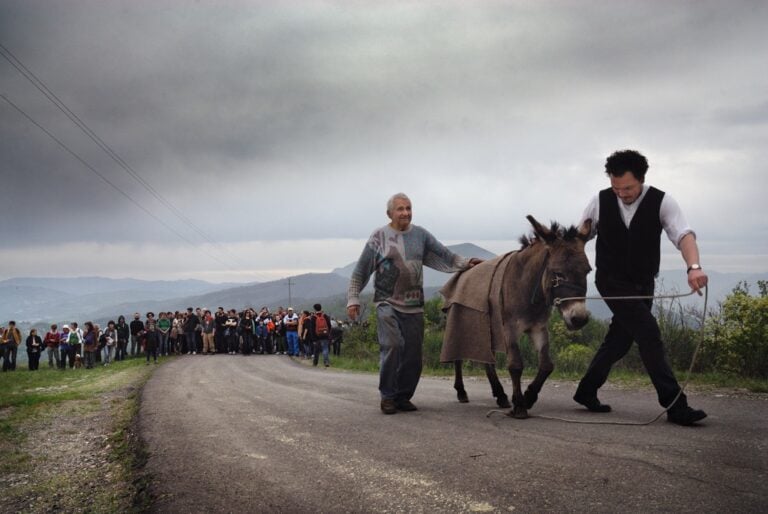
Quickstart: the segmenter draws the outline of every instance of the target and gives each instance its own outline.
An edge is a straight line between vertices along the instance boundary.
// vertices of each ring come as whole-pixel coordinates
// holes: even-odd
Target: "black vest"
[[[624,223],[618,204],[618,198],[610,188],[599,192],[599,213],[598,232],[596,244],[596,267],[599,272],[606,272],[614,278],[640,284],[652,283],[659,271],[660,259],[660,243],[662,227],[659,214],[661,203],[665,193],[651,186],[643,198],[628,228]]]

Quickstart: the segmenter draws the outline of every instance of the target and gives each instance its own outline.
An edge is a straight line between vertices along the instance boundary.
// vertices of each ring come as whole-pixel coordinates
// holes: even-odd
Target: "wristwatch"
[[[693,263],[695,264],[690,265],[687,270],[687,273],[690,273],[690,271],[695,270],[700,270],[702,269],[700,265],[697,263]]]

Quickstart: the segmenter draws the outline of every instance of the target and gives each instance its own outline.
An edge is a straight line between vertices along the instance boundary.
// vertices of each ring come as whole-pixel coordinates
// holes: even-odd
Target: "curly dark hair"
[[[646,157],[634,150],[622,150],[615,152],[607,158],[605,165],[606,174],[610,176],[620,177],[629,171],[639,182],[644,182],[645,175],[649,167]]]

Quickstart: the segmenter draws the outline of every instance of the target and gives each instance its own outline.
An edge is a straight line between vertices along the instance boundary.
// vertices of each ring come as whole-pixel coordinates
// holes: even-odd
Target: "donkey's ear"
[[[586,243],[590,238],[592,229],[593,219],[586,219],[578,229],[578,235],[579,239],[580,239]]]
[[[551,243],[557,238],[557,234],[551,230],[543,226],[531,215],[527,215],[526,217],[533,227],[535,233],[540,239],[546,243]]]

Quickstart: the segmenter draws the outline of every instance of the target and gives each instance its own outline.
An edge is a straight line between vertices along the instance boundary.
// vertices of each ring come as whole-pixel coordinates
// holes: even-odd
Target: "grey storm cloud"
[[[737,151],[748,166],[762,161],[766,114],[765,28],[768,6],[760,1],[614,2],[210,2],[0,1],[0,42],[15,54],[134,169],[208,233],[220,241],[315,237],[320,225],[327,237],[362,237],[383,220],[383,200],[398,190],[416,190],[433,208],[421,218],[449,238],[509,238],[526,229],[524,214],[534,209],[576,219],[589,195],[604,185],[600,169],[606,154],[620,145],[643,144],[664,164],[680,153],[711,161],[712,174]],[[115,191],[0,99],[0,147],[4,184],[2,214],[1,246],[62,241],[167,241],[178,238]],[[108,158],[5,61],[0,59],[0,90],[128,194],[189,239],[200,238]],[[701,157],[709,141],[728,146]],[[745,134],[740,126],[757,127],[758,134]],[[557,199],[555,187],[574,196]]]

